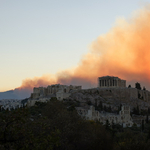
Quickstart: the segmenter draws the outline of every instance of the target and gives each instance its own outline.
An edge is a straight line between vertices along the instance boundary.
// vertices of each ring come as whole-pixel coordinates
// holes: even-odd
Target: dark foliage
[[[135,83],[135,88],[139,89],[140,90],[141,90],[141,86],[140,83],[136,82],[138,83]]]
[[[63,150],[69,149],[67,150],[82,149],[97,149],[101,148],[103,150],[107,149],[111,149],[112,143],[111,136],[100,123],[97,123],[83,120],[72,107],[68,106],[68,103],[64,103],[56,100],[52,99],[47,103],[43,103],[37,102],[35,106],[30,108],[23,108],[11,111],[4,111],[0,113],[0,150],[7,149],[37,149],[42,149],[40,150],[47,149],[49,150],[54,149]],[[110,143],[106,145],[105,143]]]
[[[92,121],[87,121],[83,119],[79,116],[74,108],[74,106],[77,104],[73,102],[62,102],[55,100],[57,99],[52,98],[48,103],[42,103],[38,102],[34,107],[26,108],[20,108],[16,110],[0,112],[0,149],[3,150],[53,150],[89,150],[93,149],[104,150],[124,150],[128,149],[131,150],[135,149],[140,150],[148,150],[150,146],[150,142],[149,141],[150,137],[149,126],[145,126],[145,130],[143,127],[144,132],[148,128],[147,133],[135,132],[135,127],[129,130],[123,129],[121,125],[116,125],[107,121],[105,126],[104,126],[98,122]],[[100,103],[100,108],[102,108],[102,103]]]
[[[131,85],[129,85],[128,88],[131,88]]]
[[[137,107],[134,107],[133,110],[132,114],[140,115],[140,110],[138,104]],[[143,109],[142,113],[145,113]]]

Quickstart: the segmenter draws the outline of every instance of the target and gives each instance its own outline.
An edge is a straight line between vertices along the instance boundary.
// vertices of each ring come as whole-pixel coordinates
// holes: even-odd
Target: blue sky
[[[0,91],[10,90],[20,86],[23,79],[32,78],[36,76],[41,76],[44,74],[54,74],[59,71],[74,67],[79,63],[82,56],[88,52],[91,43],[100,35],[108,32],[111,27],[114,26],[115,20],[119,17],[129,18],[134,11],[143,7],[146,3],[150,1],[140,0],[123,1],[123,0],[78,0],[74,1],[68,0],[25,0],[27,1],[19,0],[0,0]]]

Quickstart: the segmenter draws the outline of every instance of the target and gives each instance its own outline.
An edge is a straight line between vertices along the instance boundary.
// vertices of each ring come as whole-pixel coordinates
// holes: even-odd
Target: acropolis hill
[[[117,77],[111,76],[104,76],[98,78],[98,86],[95,88],[88,89],[84,89],[83,90],[81,86],[77,86],[69,85],[71,86],[57,84],[46,87],[48,88],[42,87],[34,88],[29,101],[28,100],[29,105],[34,105],[35,101],[40,99],[41,101],[45,101],[45,99],[49,99],[51,97],[55,97],[59,100],[67,99],[74,100],[81,102],[83,105],[89,101],[93,104],[98,103],[95,105],[98,105],[100,101],[101,101],[107,105],[111,105],[113,108],[117,107],[121,104],[126,104],[131,106],[131,109],[137,106],[137,105],[143,109],[147,109],[149,107],[150,101],[150,92],[147,90],[138,90],[140,89],[129,87],[131,88],[126,87],[126,80],[123,80]]]
[[[119,124],[124,126],[125,127],[131,127],[134,123],[140,126],[142,120],[145,120],[148,111],[150,107],[150,92],[145,89],[142,90],[137,88],[137,85],[141,85],[138,83],[136,83],[136,88],[128,87],[126,87],[126,80],[123,80],[117,77],[111,76],[104,76],[98,78],[98,86],[95,88],[88,89],[84,89],[83,90],[81,86],[77,86],[69,85],[71,86],[57,84],[53,85],[49,85],[48,87],[42,87],[34,88],[30,98],[28,99],[27,104],[29,106],[33,106],[37,102],[45,102],[49,101],[52,97],[56,97],[59,101],[67,102],[71,104],[70,107],[73,106],[75,107],[79,115],[89,120],[96,120],[101,122],[106,125],[106,119],[110,122],[119,123]],[[130,112],[134,115],[130,116]],[[137,113],[138,117],[136,115]]]

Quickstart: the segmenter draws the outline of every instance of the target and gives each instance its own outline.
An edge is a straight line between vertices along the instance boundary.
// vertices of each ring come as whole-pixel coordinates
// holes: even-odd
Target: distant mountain
[[[23,88],[24,89],[17,88],[16,89],[3,92],[0,92],[0,100],[3,99],[22,99],[30,97],[32,90],[33,89],[29,89]]]
[[[15,95],[14,90],[9,90],[11,91],[1,92],[0,93],[0,99],[18,99],[17,95]]]

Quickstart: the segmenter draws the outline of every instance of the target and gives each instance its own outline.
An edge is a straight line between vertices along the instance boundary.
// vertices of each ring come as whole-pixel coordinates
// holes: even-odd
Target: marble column
[[[100,88],[101,86],[101,80],[99,81],[100,83]]]

